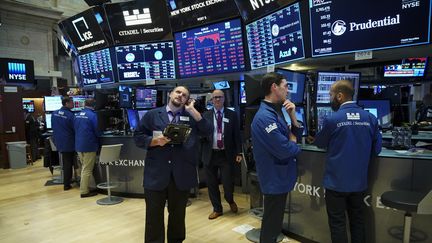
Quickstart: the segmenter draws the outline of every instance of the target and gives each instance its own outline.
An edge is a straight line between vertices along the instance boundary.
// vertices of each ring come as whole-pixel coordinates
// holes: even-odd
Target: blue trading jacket
[[[354,103],[349,103],[341,106],[339,110],[330,117],[325,120],[322,130],[316,136],[314,144],[321,148],[327,148],[327,160],[323,184],[325,188],[340,192],[357,192],[367,190],[367,178],[368,166],[372,156],[378,155],[381,151],[382,137],[379,131],[377,119],[370,113],[362,109]]]
[[[97,152],[100,146],[99,143],[99,137],[101,134],[98,128],[98,124],[97,117],[96,113],[90,109],[86,108],[76,114],[74,123],[74,127],[76,132],[75,137],[75,147],[77,152]]]
[[[62,108],[52,113],[51,121],[53,132],[53,136],[54,142],[59,152],[74,152],[75,150],[74,119],[75,117],[72,111],[68,108],[63,106]]]
[[[143,185],[145,189],[156,190],[164,190],[168,185],[172,175],[179,190],[188,190],[194,187],[198,184],[197,171],[197,163],[199,154],[197,150],[199,140],[199,136],[210,136],[213,132],[211,124],[204,118],[197,123],[185,110],[181,115],[178,123],[185,124],[189,124],[192,130],[186,143],[179,145],[175,145],[167,144],[164,146],[149,147],[154,131],[163,131],[169,123],[168,115],[165,106],[148,111],[140,121],[138,129],[134,136],[136,145],[139,147],[147,150],[145,161],[144,178]]]
[[[283,117],[277,114],[275,110],[264,102],[262,102],[258,111],[253,120],[251,130],[253,150],[254,157],[261,190],[264,194],[279,194],[288,192],[292,190],[295,184],[297,177],[297,168],[296,157],[301,151],[297,144],[289,140],[289,129],[287,124]],[[297,135],[302,133],[302,129],[297,129],[293,128],[293,133]]]

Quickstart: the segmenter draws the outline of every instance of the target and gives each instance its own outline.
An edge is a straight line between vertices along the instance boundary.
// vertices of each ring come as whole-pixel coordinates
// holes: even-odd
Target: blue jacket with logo
[[[74,122],[75,117],[72,111],[68,108],[63,106],[62,108],[52,113],[51,121],[53,132],[53,136],[54,142],[59,152],[75,152],[75,145]]]
[[[254,118],[251,127],[251,131],[253,150],[253,155],[255,160],[258,177],[261,190],[264,194],[279,194],[288,192],[292,190],[295,184],[297,177],[297,166],[296,157],[301,151],[297,144],[289,140],[289,134],[290,130],[284,118],[277,113],[273,108],[264,102],[262,102],[259,109]],[[292,127],[294,135],[301,134],[302,129]]]
[[[204,118],[197,122],[184,110],[180,116],[178,124],[187,124],[192,129],[188,139],[185,143],[176,145],[172,144],[168,144],[161,146],[149,147],[154,132],[163,132],[166,127],[170,123],[166,109],[166,105],[162,107],[153,109],[147,112],[140,121],[138,129],[134,136],[136,146],[147,150],[145,161],[144,177],[143,185],[145,189],[156,190],[162,190],[167,188],[172,176],[179,190],[188,190],[194,187],[198,184],[197,172],[198,158],[199,154],[197,149],[199,140],[199,136],[208,136],[212,134],[213,130],[211,124]]]
[[[357,192],[367,190],[368,168],[369,162],[372,156],[378,155],[381,151],[382,138],[378,126],[377,118],[369,112],[362,109],[355,103],[348,103],[342,105],[337,112],[334,113],[324,121],[323,128],[316,136],[314,144],[321,148],[327,148],[327,160],[323,182],[324,187],[328,189],[340,192]]]
[[[99,137],[101,134],[98,128],[98,122],[96,113],[92,109],[86,108],[76,114],[75,116],[74,127],[76,132],[75,135],[75,147],[77,152],[97,152],[100,146],[99,143]]]

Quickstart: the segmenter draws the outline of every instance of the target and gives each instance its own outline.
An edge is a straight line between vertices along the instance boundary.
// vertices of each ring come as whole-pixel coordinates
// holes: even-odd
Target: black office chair
[[[381,196],[381,200],[382,204],[388,207],[403,211],[405,211],[404,225],[403,230],[403,243],[410,243],[411,228],[412,218],[412,213],[421,214],[432,214],[432,190],[428,193],[423,193],[411,191],[386,191]]]

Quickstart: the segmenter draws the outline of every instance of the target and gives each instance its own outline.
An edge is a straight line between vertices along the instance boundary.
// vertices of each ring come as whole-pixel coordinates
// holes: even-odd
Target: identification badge
[[[189,117],[187,116],[180,116],[180,121],[190,121]]]
[[[223,118],[223,122],[228,123],[229,123],[229,119],[227,118]]]
[[[158,137],[163,136],[163,135],[162,131],[153,131],[153,137],[156,137],[154,138]]]
[[[222,133],[217,133],[217,140],[221,141],[222,139]]]

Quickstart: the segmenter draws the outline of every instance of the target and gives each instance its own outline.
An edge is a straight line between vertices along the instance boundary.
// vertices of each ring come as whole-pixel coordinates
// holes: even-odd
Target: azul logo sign
[[[25,64],[21,63],[8,63],[8,76],[10,80],[26,80],[26,68]]]
[[[360,23],[352,22],[349,23],[349,30],[350,32],[363,30],[379,28],[394,25],[399,25],[400,23],[400,15],[398,14],[394,17],[388,16],[380,20],[376,20],[372,21],[370,18],[367,22]],[[346,32],[347,28],[346,23],[342,20],[337,20],[331,25],[331,29],[332,33],[336,36],[340,36]]]
[[[93,39],[93,37],[92,33],[89,29],[88,25],[84,17],[80,17],[80,18],[73,20],[72,23],[79,37],[82,42],[92,39]],[[85,30],[81,33],[80,29],[79,31],[81,21],[84,24]]]
[[[126,26],[132,26],[137,25],[148,24],[152,23],[152,21],[149,8],[143,8],[143,10],[141,14],[139,9],[136,9],[132,10],[132,14],[131,15],[129,11],[123,11],[124,18]]]

